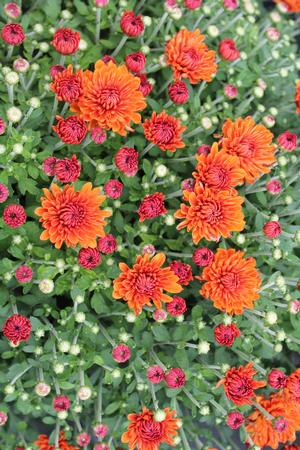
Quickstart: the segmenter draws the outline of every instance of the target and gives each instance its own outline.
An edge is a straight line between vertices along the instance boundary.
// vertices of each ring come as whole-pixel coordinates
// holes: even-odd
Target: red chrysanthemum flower
[[[198,9],[202,4],[202,0],[184,0],[184,6],[189,9],[192,10]]]
[[[12,228],[16,228],[22,226],[26,221],[26,214],[25,210],[22,205],[16,204],[10,204],[5,207],[3,214],[3,220],[5,224]]]
[[[144,95],[142,96],[146,97],[150,94],[153,89],[153,85],[148,81],[146,74],[142,73],[137,74],[135,75],[140,79],[140,83],[139,90]]]
[[[284,391],[287,397],[291,399],[291,401],[300,402],[300,368],[297,368],[293,373],[288,376],[286,384]]]
[[[167,213],[164,202],[165,197],[163,193],[157,192],[156,193],[148,195],[142,200],[138,209],[139,221],[142,222],[147,219],[151,219],[162,215]]]
[[[191,192],[194,190],[195,182],[196,181],[192,178],[188,178],[188,179],[183,180],[181,184],[181,189],[183,190],[187,190]]]
[[[141,35],[143,33],[144,29],[144,24],[141,15],[135,15],[133,11],[125,11],[122,16],[120,21],[120,25],[123,32],[125,34],[130,37],[137,37]]]
[[[185,131],[186,127],[182,125],[180,121],[174,117],[170,116],[164,111],[160,113],[153,112],[151,118],[146,120],[142,125],[146,139],[159,147],[163,151],[169,150],[170,152],[174,152],[177,148],[181,148],[186,147],[184,143],[181,139],[181,134]]]
[[[53,398],[53,407],[55,411],[67,411],[69,408],[70,410],[71,402],[68,396],[64,395],[59,395]]]
[[[86,183],[79,191],[75,191],[73,185],[66,185],[61,189],[53,183],[50,190],[44,189],[44,197],[41,198],[41,206],[35,210],[35,214],[41,217],[40,221],[45,229],[41,235],[41,240],[49,240],[55,244],[56,248],[61,248],[64,241],[68,247],[79,244],[85,248],[90,247],[95,248],[97,245],[96,239],[105,235],[104,230],[106,223],[104,219],[112,214],[108,211],[98,209],[106,197],[99,194],[99,188],[93,188],[91,183]]]
[[[189,264],[185,264],[179,261],[173,261],[169,264],[171,269],[179,278],[179,283],[183,285],[187,285],[193,280],[192,269],[190,265]]]
[[[208,266],[213,260],[214,256],[214,254],[209,248],[205,247],[203,247],[196,249],[193,253],[193,260],[196,265],[202,267]]]
[[[13,19],[17,19],[21,14],[21,9],[19,5],[13,2],[10,2],[5,4],[3,10],[6,15],[10,18]]]
[[[89,248],[81,248],[78,255],[78,261],[79,265],[86,269],[93,269],[97,267],[101,262],[101,256],[97,248],[93,248],[87,247]]]
[[[66,68],[64,66],[60,65],[53,65],[52,67],[51,65],[50,71],[50,75],[52,79],[53,81],[57,75],[62,72],[66,70]]]
[[[158,365],[153,365],[155,366],[150,366],[147,370],[147,377],[150,382],[154,384],[157,384],[161,382],[164,378],[164,372],[163,368]]]
[[[108,64],[110,61],[114,63],[115,65],[116,63],[116,62],[115,58],[109,55],[105,55],[100,59],[106,64]]]
[[[6,124],[4,120],[0,117],[0,135],[3,135],[5,132],[6,128]]]
[[[99,127],[95,127],[97,128],[93,128],[90,133],[92,140],[97,144],[101,144],[106,141],[107,135],[104,129]]]
[[[199,155],[203,155],[207,156],[209,153],[211,149],[211,146],[206,144],[204,144],[200,145],[197,149],[197,154]]]
[[[22,315],[18,314],[14,314],[8,318],[7,318],[3,326],[2,331],[5,337],[11,342],[16,346],[19,342],[26,341],[29,339],[32,327],[29,319]]]
[[[168,387],[174,389],[179,388],[185,385],[186,379],[186,377],[184,371],[180,368],[171,368],[165,376],[165,380]]]
[[[166,305],[167,312],[172,316],[175,317],[179,316],[185,313],[187,309],[186,302],[187,301],[183,298],[178,296],[174,296],[171,302]]]
[[[33,274],[33,270],[28,266],[24,265],[17,267],[15,274],[17,281],[21,283],[27,283],[31,281],[32,279]]]
[[[55,33],[53,39],[51,43],[57,52],[64,55],[69,55],[74,53],[78,50],[80,39],[80,33],[73,30],[69,28],[59,28]]]
[[[125,60],[126,65],[128,69],[135,73],[139,73],[140,72],[145,68],[146,62],[146,58],[144,54],[145,53],[139,52],[132,53],[128,55],[126,55]]]
[[[137,173],[138,169],[138,158],[139,154],[138,153],[134,148],[130,147],[122,147],[116,154],[114,158],[115,163],[117,168],[123,173],[127,176],[133,176]]]
[[[284,133],[280,134],[277,140],[278,143],[280,147],[287,151],[292,151],[296,149],[297,147],[297,135],[293,133],[292,133],[287,130]]]
[[[225,249],[219,248],[216,253],[212,262],[203,270],[202,275],[199,279],[206,282],[205,283],[199,293],[206,298],[210,298],[213,302],[216,308],[229,314],[242,314],[244,308],[251,309],[254,307],[254,303],[259,297],[259,290],[261,283],[259,273],[256,268],[256,262],[254,258],[244,258],[244,252],[231,249]]]
[[[46,435],[39,435],[37,440],[33,443],[40,449],[38,450],[55,450],[55,446],[50,444],[49,441],[49,437]],[[68,443],[66,439],[65,438],[65,433],[62,431],[59,436],[59,446],[60,450],[79,450],[79,448],[75,447]]]
[[[20,24],[14,23],[10,23],[3,26],[1,33],[1,36],[4,41],[8,44],[14,46],[19,45],[24,41],[26,37],[23,28]]]
[[[164,408],[165,418],[163,421],[157,422],[154,418],[154,413],[150,410],[144,407],[142,411],[139,415],[134,413],[127,416],[130,423],[126,432],[122,434],[121,442],[128,444],[129,450],[133,450],[137,448],[140,450],[158,450],[161,443],[165,443],[170,445],[174,445],[173,438],[176,436],[178,427],[178,421],[176,417],[176,412],[172,411],[168,408]]]
[[[104,191],[107,196],[111,198],[115,199],[119,198],[122,194],[123,188],[123,183],[118,180],[110,180],[106,182],[104,186]]]
[[[133,309],[136,315],[140,314],[144,305],[151,306],[152,301],[158,310],[162,307],[162,303],[167,303],[172,301],[173,298],[163,292],[178,293],[182,291],[182,288],[178,282],[178,278],[169,267],[162,268],[166,258],[163,253],[159,253],[152,258],[147,254],[141,256],[137,256],[136,262],[132,268],[128,267],[124,262],[119,264],[121,272],[118,278],[114,280],[113,299],[122,299],[127,302],[129,308]]]
[[[117,346],[113,348],[112,352],[112,356],[115,361],[119,363],[123,363],[129,360],[131,356],[131,351],[129,347],[127,345],[123,344],[118,344]]]
[[[213,190],[196,183],[193,193],[187,190],[183,192],[183,199],[188,204],[182,203],[180,209],[175,212],[174,217],[183,220],[177,227],[178,231],[186,227],[188,232],[192,232],[193,243],[198,244],[201,239],[212,240],[217,240],[221,237],[229,237],[233,231],[243,231],[245,224],[242,208],[243,198],[237,195],[237,193],[224,190],[220,191]]]
[[[79,71],[73,74],[73,69],[72,65],[69,65],[68,68],[62,71],[58,72],[54,78],[54,81],[49,86],[56,95],[58,100],[70,103],[75,102],[78,100],[83,91],[82,80],[82,71]]]
[[[261,388],[267,384],[263,381],[257,381],[253,379],[257,372],[253,368],[253,363],[251,362],[245,366],[241,366],[237,368],[233,367],[226,372],[225,378],[224,378],[218,382],[217,387],[224,385],[224,390],[227,398],[237,405],[251,404],[255,396],[255,390]]]
[[[270,221],[266,223],[265,223],[263,227],[263,231],[266,237],[273,239],[279,236],[280,235],[282,231],[280,223],[277,221]]]
[[[185,82],[179,80],[172,83],[168,86],[168,90],[169,96],[173,103],[178,104],[182,104],[186,103],[189,99],[189,92]]]
[[[237,429],[245,422],[245,418],[244,418],[243,414],[238,411],[235,411],[228,413],[226,420],[227,425],[232,429],[236,430]]]
[[[282,189],[282,185],[280,181],[275,179],[271,180],[266,184],[267,191],[275,195],[276,194],[280,193]]]
[[[268,382],[269,386],[275,389],[281,389],[285,387],[286,386],[287,378],[287,377],[284,372],[278,369],[272,369],[268,375]]]
[[[226,324],[218,324],[214,329],[214,334],[216,342],[221,345],[229,347],[233,344],[235,339],[241,335],[239,328],[234,324],[224,325]]]
[[[66,158],[59,160],[56,161],[54,168],[54,173],[56,178],[62,183],[66,183],[73,182],[77,181],[80,175],[81,167],[80,163],[77,159],[76,155],[72,155],[71,159]]]
[[[9,190],[5,184],[1,183],[0,184],[0,203],[4,203],[7,199],[9,195]]]
[[[85,122],[81,119],[75,115],[71,115],[65,119],[60,116],[55,116],[58,121],[56,125],[52,127],[55,132],[64,143],[73,145],[81,143],[85,137],[87,132],[87,127]]]
[[[225,60],[230,61],[234,61],[240,57],[240,53],[238,49],[237,50],[235,42],[233,39],[225,38],[219,43],[218,51],[220,56]]]
[[[99,238],[97,246],[99,251],[102,253],[106,254],[110,254],[115,252],[117,248],[117,243],[116,239],[113,235],[109,234],[101,238]]]
[[[53,156],[50,156],[45,159],[43,163],[43,170],[46,175],[50,176],[54,176],[55,172],[55,165],[57,161],[57,158]]]
[[[179,80],[183,78],[188,78],[191,84],[195,84],[202,80],[208,81],[212,81],[212,75],[216,73],[217,69],[217,66],[215,62],[215,52],[211,50],[203,43],[204,35],[201,35],[199,29],[192,31],[186,29],[182,29],[166,44],[166,57],[167,63],[171,65],[173,70],[174,79]]]

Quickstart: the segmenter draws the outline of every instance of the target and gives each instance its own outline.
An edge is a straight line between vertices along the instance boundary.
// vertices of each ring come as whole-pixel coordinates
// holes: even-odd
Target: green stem
[[[125,44],[128,38],[128,36],[124,35],[120,41],[118,45],[115,49],[111,56],[114,57],[116,57]]]
[[[95,40],[96,45],[100,39],[100,34],[101,16],[101,9],[99,6],[96,11],[96,23]]]

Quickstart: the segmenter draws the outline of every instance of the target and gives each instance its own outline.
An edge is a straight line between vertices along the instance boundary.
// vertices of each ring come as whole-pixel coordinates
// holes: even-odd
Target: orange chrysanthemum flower
[[[39,435],[37,440],[33,443],[40,449],[38,450],[54,450],[55,446],[49,444],[49,437],[46,435]],[[65,440],[65,436],[64,432],[60,432],[59,442],[59,446],[60,450],[79,450],[79,448],[71,445]]]
[[[254,301],[259,298],[259,288],[261,284],[259,273],[256,268],[256,262],[254,258],[244,258],[244,252],[231,249],[223,249],[219,248],[216,253],[212,262],[203,270],[202,275],[199,279],[206,282],[199,291],[205,298],[209,298],[213,301],[214,307],[229,314],[242,314],[244,308],[251,309],[254,307]]]
[[[270,395],[269,399],[265,399],[264,397],[257,397],[257,402],[277,420],[273,421],[267,420],[265,416],[257,409],[246,418],[246,429],[255,444],[260,447],[270,447],[273,449],[277,449],[281,443],[293,442],[296,438],[296,431],[300,430],[300,410],[295,403],[288,400],[280,393]]]
[[[186,29],[182,29],[166,44],[166,57],[167,63],[171,65],[173,69],[174,79],[179,80],[183,78],[188,78],[191,84],[195,84],[202,80],[208,81],[212,81],[212,75],[216,73],[217,69],[217,65],[215,62],[215,52],[211,50],[203,43],[204,37],[205,36],[200,34],[200,30],[190,31]]]
[[[61,190],[56,184],[52,184],[51,191],[47,189],[43,189],[44,195],[41,199],[41,206],[35,210],[35,214],[41,217],[40,221],[45,229],[40,236],[41,240],[49,240],[54,243],[56,248],[60,248],[65,241],[66,247],[75,246],[78,244],[85,248],[90,247],[95,248],[97,245],[96,239],[105,235],[103,227],[107,224],[104,219],[112,214],[105,210],[100,210],[99,207],[107,197],[99,194],[100,188],[93,188],[91,183],[86,183],[79,191],[75,191],[73,185],[65,185]]]
[[[275,155],[274,157],[275,148],[272,143],[273,134],[262,125],[260,124],[256,124],[251,117],[244,118],[246,119],[238,118],[234,123],[231,119],[227,119],[222,128],[223,137],[221,141],[223,150],[232,155],[236,155],[239,159],[240,167],[244,169],[245,173],[245,180],[249,183],[253,183],[257,177],[264,173],[268,173],[270,171],[270,167],[275,161]]]
[[[82,71],[79,71],[73,74],[73,68],[70,64],[67,69],[60,72],[55,76],[54,81],[50,85],[51,90],[56,94],[58,100],[67,102],[71,103],[77,101],[81,95],[83,91],[82,82]]]
[[[234,155],[230,155],[222,150],[220,151],[217,143],[214,143],[211,148],[210,152],[207,154],[201,154],[196,156],[198,163],[196,167],[197,172],[193,173],[194,178],[199,182],[211,189],[218,190],[231,190],[231,188],[243,183],[245,175],[244,171],[240,166],[238,157]]]
[[[221,379],[217,384],[217,388],[223,384],[225,393],[228,399],[238,406],[248,404],[252,404],[255,396],[255,390],[265,386],[267,382],[263,381],[258,381],[253,378],[257,373],[255,369],[253,369],[253,363],[251,362],[245,366],[233,367],[229,369],[226,373],[225,378]]]
[[[146,139],[159,147],[163,151],[169,150],[170,152],[174,152],[177,148],[181,148],[186,147],[184,143],[181,139],[181,134],[185,131],[186,127],[181,124],[180,120],[172,116],[170,116],[164,112],[159,113],[153,112],[151,118],[146,120],[142,125]]]
[[[300,402],[300,368],[298,368],[292,373],[288,376],[284,390],[284,393],[291,401]]]
[[[174,215],[177,218],[184,219],[177,227],[178,230],[186,227],[188,232],[192,231],[192,237],[195,244],[198,244],[202,238],[209,240],[217,240],[221,237],[229,237],[232,231],[243,231],[245,224],[244,217],[241,206],[244,201],[244,199],[236,194],[236,192],[232,193],[227,191],[214,191],[200,185],[196,185],[193,191],[184,190],[183,200],[189,203],[189,205],[181,204],[180,210],[177,210]]]
[[[300,0],[274,0],[275,2],[281,4],[285,6],[289,12],[300,12]]]
[[[136,315],[141,313],[143,306],[147,305],[151,306],[151,300],[157,308],[161,308],[163,302],[171,302],[173,298],[163,293],[163,290],[172,293],[178,293],[182,291],[182,288],[178,282],[179,278],[169,267],[161,268],[165,261],[166,257],[163,253],[159,253],[151,259],[149,255],[137,256],[136,262],[131,269],[124,263],[120,263],[119,266],[122,272],[114,282],[113,298],[118,299],[122,299],[128,303],[129,308],[133,309]]]
[[[297,113],[299,113],[300,115],[300,81],[297,81],[296,86],[295,98],[296,108]]]
[[[140,83],[140,78],[136,77],[130,73],[125,65],[117,66],[111,61],[107,64],[101,60],[96,62],[94,72],[87,70],[82,74],[83,92],[79,99],[71,105],[71,111],[76,112],[84,121],[88,122],[90,128],[99,127],[106,129],[111,129],[121,135],[126,135],[127,131],[131,130],[130,125],[131,122],[137,124],[141,122],[141,115],[136,111],[141,111],[147,106],[143,95],[139,89]]]
[[[140,450],[158,450],[161,443],[166,443],[170,445],[174,445],[173,438],[177,435],[178,421],[175,416],[177,411],[173,411],[168,408],[163,408],[166,415],[164,420],[159,422],[155,421],[153,412],[144,406],[142,412],[139,414],[134,413],[127,416],[130,423],[126,432],[122,434],[121,442],[128,444],[129,450],[133,450],[137,448]]]

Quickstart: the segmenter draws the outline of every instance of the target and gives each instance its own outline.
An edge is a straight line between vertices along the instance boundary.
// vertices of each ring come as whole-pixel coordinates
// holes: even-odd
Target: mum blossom
[[[135,15],[133,11],[125,11],[122,16],[120,21],[120,25],[123,32],[125,34],[130,37],[137,37],[143,33],[144,29],[144,24],[141,15]]]
[[[140,79],[140,83],[139,90],[143,95],[145,97],[146,97],[150,94],[153,89],[153,86],[147,78],[146,74],[144,73],[139,73],[135,75]]]
[[[1,36],[4,42],[10,45],[15,46],[19,45],[23,43],[26,37],[23,28],[20,24],[14,23],[8,23],[10,24],[5,24],[1,31]]]
[[[76,145],[81,143],[85,137],[87,132],[87,127],[85,122],[81,119],[75,115],[71,115],[65,119],[60,116],[56,116],[57,121],[56,125],[52,127],[53,130],[58,136],[61,140],[63,142],[66,144]]]
[[[71,155],[73,156],[69,159],[70,158],[65,158],[60,160],[56,160],[54,168],[54,174],[57,179],[62,183],[69,183],[77,181],[79,177],[81,169],[81,165],[77,159],[76,155]]]
[[[292,133],[287,130],[283,133],[279,135],[277,141],[280,146],[281,147],[285,150],[288,151],[292,151],[296,149],[297,147],[297,135],[293,133]]]
[[[214,328],[214,336],[217,343],[221,345],[229,347],[233,344],[235,339],[241,335],[239,328],[234,324],[232,324],[226,325],[221,323]]]
[[[53,39],[51,43],[57,52],[63,55],[69,55],[74,53],[78,50],[79,46],[80,38],[80,33],[75,31],[70,28],[59,28],[54,34]]]
[[[204,267],[210,264],[212,261],[214,257],[214,254],[209,248],[205,247],[200,247],[193,252],[193,259],[194,263],[198,266]]]
[[[179,388],[184,386],[186,381],[186,377],[184,371],[180,368],[171,368],[165,376],[165,380],[168,387],[174,389]]]
[[[61,190],[57,185],[53,183],[50,189],[43,189],[44,195],[41,199],[41,206],[35,210],[35,214],[39,216],[43,227],[45,229],[41,235],[41,240],[49,240],[54,244],[56,248],[60,248],[64,242],[67,247],[79,245],[85,248],[90,247],[95,248],[97,244],[96,239],[105,235],[104,228],[106,224],[105,219],[111,215],[110,211],[102,210],[99,207],[107,197],[100,195],[100,188],[93,188],[91,183],[86,183],[79,191],[75,191],[74,186],[70,185],[65,185]]]
[[[168,212],[166,210],[164,201],[165,199],[164,193],[158,192],[152,194],[148,195],[142,200],[138,209],[139,221],[142,222],[147,219],[151,219],[162,215]]]
[[[164,378],[164,370],[161,366],[157,365],[153,365],[155,366],[150,366],[147,370],[147,377],[150,382],[154,384],[157,384],[161,382]]]
[[[187,285],[193,280],[192,269],[190,265],[188,264],[183,263],[179,261],[173,261],[169,264],[171,269],[179,278],[179,283],[182,285]]]
[[[211,50],[203,43],[204,35],[201,35],[199,28],[193,31],[190,31],[184,28],[179,31],[175,36],[168,41],[165,51],[167,64],[172,66],[173,72],[173,76],[176,81],[185,78],[189,79],[191,84],[196,84],[200,81],[211,81],[213,76],[217,70],[217,65],[215,62],[215,52]]]
[[[76,112],[78,116],[89,124],[89,128],[99,127],[104,129],[111,130],[123,136],[126,135],[127,131],[132,131],[131,122],[137,124],[141,122],[141,115],[137,112],[142,110],[147,106],[143,94],[139,91],[140,79],[131,74],[125,65],[118,66],[111,61],[107,64],[101,60],[97,60],[94,71],[87,70],[82,73],[82,82],[83,92],[77,101],[71,104],[71,111]]]
[[[171,302],[166,305],[167,312],[172,316],[175,317],[179,316],[183,314],[187,311],[186,300],[183,298],[178,296],[174,296]]]
[[[176,412],[171,410],[168,408],[164,408],[165,418],[163,421],[157,422],[154,417],[154,413],[146,407],[143,407],[142,412],[138,414],[134,413],[128,415],[128,419],[130,423],[126,432],[122,436],[121,441],[127,444],[130,450],[137,448],[140,450],[158,450],[161,443],[165,443],[170,445],[174,445],[174,438],[177,434],[178,426],[178,420],[176,417]]]
[[[221,237],[229,237],[232,231],[243,231],[245,224],[244,217],[241,206],[244,201],[244,199],[236,194],[234,195],[227,191],[213,191],[199,184],[195,186],[193,193],[187,190],[183,192],[183,200],[188,204],[182,203],[179,210],[175,212],[174,217],[183,220],[177,227],[178,230],[186,228],[188,232],[192,232],[193,243],[198,244],[202,238],[209,240],[217,240]]]
[[[13,345],[17,345],[21,342],[29,339],[32,327],[29,319],[24,316],[20,314],[14,314],[7,318],[3,326],[2,331],[4,335]]]
[[[54,450],[54,446],[52,446],[49,442],[49,438],[48,436],[43,434],[44,435],[39,435],[37,440],[33,443],[38,447],[39,450]],[[78,447],[74,447],[73,445],[69,444],[67,440],[66,439],[65,434],[62,430],[59,435],[59,448],[62,450],[79,450]]]
[[[281,389],[285,387],[287,382],[287,377],[284,372],[278,369],[272,369],[268,375],[268,385],[274,389]]]
[[[137,256],[136,262],[131,269],[126,263],[119,263],[121,274],[114,281],[113,299],[121,299],[127,302],[129,308],[133,309],[136,315],[139,315],[145,305],[151,306],[152,302],[158,309],[162,307],[162,303],[171,302],[173,298],[163,292],[178,293],[182,291],[182,288],[178,282],[179,279],[169,267],[160,267],[164,264],[166,257],[163,253],[160,253],[151,258],[149,254]]]
[[[254,258],[244,258],[244,252],[231,249],[223,249],[219,248],[216,253],[213,260],[208,266],[204,268],[201,277],[195,277],[205,282],[199,293],[206,298],[210,298],[216,308],[229,314],[242,314],[244,309],[253,309],[254,303],[259,297],[259,290],[261,283],[261,279],[258,271],[256,268],[256,262]]]
[[[135,175],[137,173],[138,169],[138,159],[139,153],[132,147],[123,147],[119,149],[114,158],[114,161],[116,166],[121,172],[130,177]]]
[[[292,373],[288,376],[284,392],[285,394],[291,401],[300,402],[300,368],[298,368]]]
[[[221,57],[225,60],[230,61],[234,61],[240,57],[240,53],[238,49],[237,50],[235,42],[233,39],[225,38],[219,44],[218,51]]]
[[[158,114],[154,111],[150,119],[146,119],[144,123],[142,124],[144,131],[145,136],[147,140],[156,145],[162,150],[165,151],[175,152],[176,149],[185,147],[181,134],[185,131],[186,127],[181,124],[180,120],[174,117],[169,115],[164,111]]]
[[[58,100],[70,103],[74,102],[78,100],[83,91],[82,84],[82,71],[78,71],[74,74],[72,65],[69,65],[67,69],[61,71],[55,76],[53,81],[50,85],[51,90],[56,94]]]
[[[270,168],[275,161],[275,147],[272,143],[273,134],[261,124],[256,124],[250,116],[244,119],[240,118],[233,122],[231,119],[227,119],[223,126],[222,131],[223,136],[221,140],[222,149],[227,153],[238,157],[240,166],[245,172],[245,181],[252,184],[258,176],[270,172]]]
[[[266,381],[260,381],[254,380],[254,376],[258,373],[253,369],[253,363],[251,362],[245,366],[235,367],[230,368],[226,373],[224,378],[217,383],[217,387],[224,386],[224,390],[227,397],[231,401],[238,406],[246,404],[252,404],[255,396],[255,390],[262,387],[266,385]]]
[[[281,443],[293,442],[296,438],[296,433],[300,428],[300,413],[299,406],[285,397],[282,393],[276,393],[270,395],[268,399],[261,397],[257,397],[256,400],[260,405],[263,408],[277,420],[273,426],[272,421],[268,420],[260,410],[256,409],[246,419],[246,429],[254,444],[262,448],[265,447],[270,447],[273,449],[277,449]],[[285,423],[283,427],[278,427],[278,420],[282,419],[284,417]]]
[[[214,143],[211,148],[210,152],[206,155],[204,154],[196,155],[197,162],[196,171],[193,175],[197,182],[202,184],[211,189],[218,190],[232,190],[233,187],[243,183],[245,175],[245,171],[240,167],[239,158],[234,155],[230,155],[223,150],[219,150],[218,144]]]

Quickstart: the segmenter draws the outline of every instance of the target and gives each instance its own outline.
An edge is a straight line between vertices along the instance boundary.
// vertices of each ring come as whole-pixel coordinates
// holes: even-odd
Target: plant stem
[[[118,45],[113,52],[111,56],[114,57],[116,57],[125,44],[128,38],[128,36],[124,35],[120,41]]]
[[[96,45],[100,39],[100,34],[101,16],[101,9],[99,6],[96,11],[96,23],[95,40]]]
[[[52,128],[55,118],[57,110],[58,104],[58,100],[56,96],[55,95],[54,100],[51,115],[48,128],[48,133],[51,133]]]

